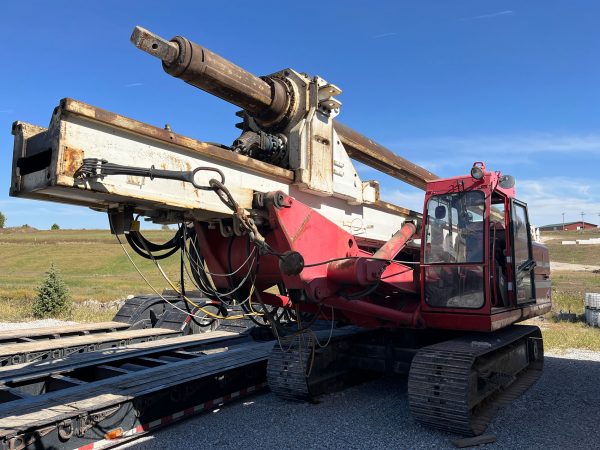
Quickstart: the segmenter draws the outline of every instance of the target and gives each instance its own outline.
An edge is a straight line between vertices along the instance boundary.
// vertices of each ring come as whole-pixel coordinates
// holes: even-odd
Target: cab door
[[[531,235],[531,231],[527,207],[525,203],[513,199],[511,202],[510,232],[512,248],[512,261],[511,261],[513,277],[512,288],[516,304],[521,305],[526,303],[535,302],[535,288],[534,273],[535,261],[533,257]]]

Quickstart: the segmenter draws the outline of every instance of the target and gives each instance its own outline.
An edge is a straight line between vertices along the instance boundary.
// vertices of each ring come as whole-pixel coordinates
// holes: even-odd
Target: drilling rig
[[[48,129],[16,121],[11,195],[84,206],[107,213],[112,233],[124,237],[137,253],[156,262],[179,251],[182,256],[181,283],[170,283],[176,297],[209,322],[246,318],[270,329],[277,340],[268,358],[267,376],[270,389],[283,398],[308,401],[349,381],[356,372],[408,373],[409,405],[416,420],[445,430],[468,435],[482,434],[501,402],[526,390],[543,371],[543,343],[539,328],[515,323],[549,312],[551,304],[548,249],[532,240],[526,204],[516,199],[514,178],[475,162],[466,175],[442,179],[335,120],[341,111],[340,88],[322,78],[287,69],[260,78],[180,35],[168,41],[138,26],[130,39],[137,48],[159,59],[166,73],[239,107],[241,135],[230,145],[205,143],[67,98],[54,110]],[[362,181],[352,161],[358,161],[424,191],[424,211],[418,212],[380,200],[378,181]],[[137,215],[158,224],[180,224],[174,239],[161,245],[149,241],[140,233]],[[232,304],[241,311],[234,318],[230,312]],[[195,294],[185,289],[185,278]]]

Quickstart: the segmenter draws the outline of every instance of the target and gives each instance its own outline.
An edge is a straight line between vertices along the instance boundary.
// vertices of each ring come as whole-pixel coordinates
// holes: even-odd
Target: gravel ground
[[[255,448],[270,449],[341,449],[390,448],[411,449],[454,448],[450,442],[456,436],[427,428],[416,423],[411,419],[408,407],[406,378],[384,378],[326,396],[316,405],[284,402],[268,392],[180,423],[119,447],[149,450],[158,449],[162,450],[207,447],[223,449]],[[488,431],[496,435],[497,443],[485,445],[486,449],[520,449],[599,448],[600,430],[596,424],[600,415],[600,352],[571,350],[563,352],[547,354],[544,374],[536,384],[522,397],[498,412]]]

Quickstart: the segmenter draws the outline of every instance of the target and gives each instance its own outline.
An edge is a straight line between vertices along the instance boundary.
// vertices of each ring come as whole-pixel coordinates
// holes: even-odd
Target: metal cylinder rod
[[[243,109],[256,118],[261,118],[261,122],[274,123],[285,114],[289,104],[288,93],[276,79],[269,83],[205,48],[180,36],[168,41],[141,27],[136,27],[131,37],[132,43],[138,48],[162,60],[164,70],[171,75],[182,79],[192,85],[227,101]],[[428,181],[438,178],[435,174],[397,155],[390,150],[359,133],[336,121],[334,125],[339,137],[350,157],[367,165],[414,186],[423,189]]]
[[[405,222],[399,231],[394,234],[390,240],[389,240],[373,254],[373,258],[378,258],[391,260],[395,258],[406,245],[407,243],[416,232],[417,228],[415,224],[411,222]]]
[[[272,100],[272,90],[271,85],[247,71],[207,49],[180,36],[168,41],[139,26],[134,29],[131,38],[132,43],[138,48],[162,60],[164,70],[171,75],[182,79],[192,85],[227,101],[247,111],[252,115],[259,116],[270,107]]]
[[[349,156],[356,160],[391,176],[421,189],[425,189],[426,183],[439,177],[426,169],[408,160],[397,155],[387,148],[341,123],[335,120],[334,127]]]

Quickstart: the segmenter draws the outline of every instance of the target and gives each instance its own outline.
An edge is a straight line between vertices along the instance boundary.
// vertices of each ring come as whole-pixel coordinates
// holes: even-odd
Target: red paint
[[[255,287],[263,302],[274,306],[296,308],[305,312],[321,311],[321,319],[340,319],[363,327],[418,328],[426,327],[448,329],[490,331],[541,313],[547,307],[536,308],[549,300],[549,288],[544,281],[549,280],[548,254],[546,247],[533,245],[533,255],[538,264],[535,270],[535,280],[541,285],[536,290],[537,300],[534,304],[518,305],[513,290],[507,289],[507,306],[502,305],[497,286],[497,263],[491,247],[492,240],[490,218],[485,216],[483,223],[483,262],[472,266],[479,268],[474,274],[481,277],[484,300],[482,307],[474,309],[433,307],[425,302],[425,280],[423,275],[428,267],[441,264],[425,264],[422,250],[419,270],[396,261],[381,261],[372,258],[395,258],[418,228],[407,222],[388,242],[383,243],[354,236],[298,200],[287,196],[281,207],[267,206],[268,225],[260,228],[268,245],[279,254],[293,251],[301,254],[305,263],[304,269],[297,275],[284,275],[280,269],[278,256],[262,254],[258,265],[252,265],[252,270],[256,272]],[[505,189],[500,186],[501,176],[500,172],[487,172],[483,164],[484,176],[478,181],[469,175],[432,181],[427,184],[424,205],[433,195],[476,190],[483,193],[486,210],[490,212],[492,193],[507,214],[494,222],[495,237],[505,242],[506,263],[502,264],[504,281],[514,284],[515,274],[508,257],[513,254],[510,216],[515,195],[515,188]],[[196,223],[199,247],[211,273],[228,273],[240,268],[253,248],[246,237],[223,237],[219,228]],[[228,289],[238,284],[250,269],[249,263],[231,277],[212,277],[219,288]],[[277,284],[284,286],[291,296],[263,292]],[[421,225],[421,243],[426,246],[425,227]]]

